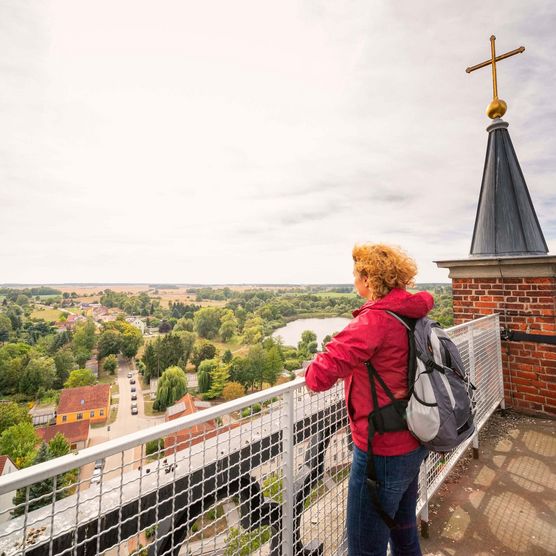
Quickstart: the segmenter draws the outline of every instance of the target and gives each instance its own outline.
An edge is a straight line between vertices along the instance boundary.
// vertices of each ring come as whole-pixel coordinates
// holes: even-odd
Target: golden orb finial
[[[491,119],[500,118],[506,113],[507,107],[507,103],[501,99],[496,98],[491,101],[486,110],[486,115]]]

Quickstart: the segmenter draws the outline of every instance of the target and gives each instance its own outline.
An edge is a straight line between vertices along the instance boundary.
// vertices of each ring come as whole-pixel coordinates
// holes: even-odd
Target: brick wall
[[[501,326],[512,330],[545,335],[556,335],[556,277],[530,278],[493,278],[453,278],[453,300],[455,324],[493,313],[499,313]],[[502,341],[502,353],[506,404],[511,407],[531,412],[540,412],[556,415],[556,345],[527,342],[512,342]]]

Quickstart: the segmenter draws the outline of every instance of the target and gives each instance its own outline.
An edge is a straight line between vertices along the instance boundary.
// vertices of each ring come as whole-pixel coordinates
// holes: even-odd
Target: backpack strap
[[[396,405],[394,396],[375,369],[370,361],[365,363],[368,371],[373,405],[373,411],[369,414],[368,421],[368,444],[366,474],[367,475],[366,482],[371,499],[376,511],[391,531],[398,527],[395,521],[383,508],[378,495],[378,489],[379,485],[377,479],[372,446],[372,442],[376,431],[374,415],[375,413],[379,431],[382,435],[385,429],[385,425],[383,416],[378,407],[378,399],[376,387],[375,378],[379,381],[384,391],[391,400],[393,405]]]
[[[386,312],[400,322],[408,331],[409,344],[408,361],[408,386],[409,396],[411,396],[414,387],[417,365],[416,357],[422,356],[416,347],[415,334],[415,329],[417,320],[402,316],[394,312],[386,310]]]

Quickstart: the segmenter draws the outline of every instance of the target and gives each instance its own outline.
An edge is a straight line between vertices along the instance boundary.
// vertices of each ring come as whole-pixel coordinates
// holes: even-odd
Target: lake
[[[300,319],[293,321],[282,327],[274,331],[272,335],[272,338],[281,337],[284,344],[296,347],[301,337],[302,333],[306,330],[312,330],[317,336],[317,341],[320,349],[322,341],[326,335],[332,335],[332,333],[341,331],[350,321],[350,319],[339,317],[331,318],[316,318]]]

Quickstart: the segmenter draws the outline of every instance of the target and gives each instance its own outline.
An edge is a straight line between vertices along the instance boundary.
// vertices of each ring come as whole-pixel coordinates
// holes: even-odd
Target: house
[[[11,491],[0,495],[0,511],[2,511],[0,514],[0,523],[10,520],[10,512],[2,512],[4,510],[13,506],[12,500],[15,495],[15,491]],[[2,476],[12,472],[17,471],[17,467],[7,455],[0,455],[0,476]]]
[[[180,451],[196,444],[201,443],[217,435],[239,426],[239,423],[225,426],[219,426],[216,420],[212,419],[191,427],[185,428],[177,432],[170,435],[164,439],[166,456],[172,455],[176,451]],[[194,413],[207,407],[207,403],[194,397],[189,394],[185,394],[180,400],[166,410],[165,419],[166,422],[174,420]]]
[[[105,422],[110,414],[110,385],[106,384],[99,384],[97,385],[65,389],[61,393],[57,411],[56,424],[70,423],[76,421],[87,420],[93,423]]]
[[[65,322],[65,328],[68,330],[73,329],[77,323],[81,322],[85,322],[87,320],[85,316],[74,314],[69,314]]]
[[[140,330],[142,334],[145,334],[146,326],[145,322],[140,319],[137,317],[128,317],[127,316],[126,321],[127,322]]]
[[[87,446],[89,431],[89,420],[81,420],[83,421],[78,421],[37,428],[36,431],[42,441],[48,443],[59,433],[63,435],[70,445],[71,450],[81,450]]]

